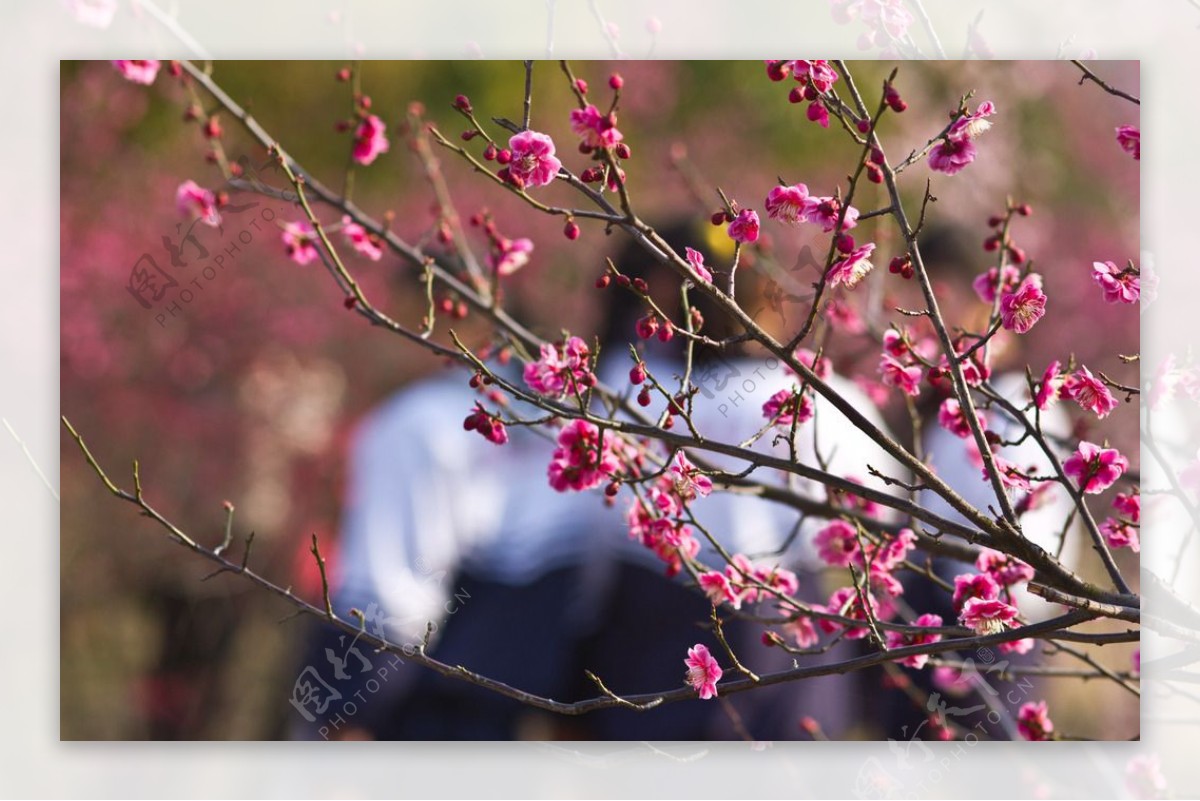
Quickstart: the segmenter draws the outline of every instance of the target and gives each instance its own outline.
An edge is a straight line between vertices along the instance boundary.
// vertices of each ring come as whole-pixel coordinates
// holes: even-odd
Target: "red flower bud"
[[[468,98],[464,94],[460,94],[455,97],[453,105],[454,108],[469,113],[472,111],[472,106]]]
[[[346,82],[350,80],[351,76],[351,71],[348,67],[344,67],[336,72],[336,79],[340,82]]]
[[[597,289],[603,289],[608,287],[611,282],[611,276],[606,273],[597,278],[595,285]]]
[[[614,152],[617,157],[623,159],[629,159],[631,156],[631,150],[629,146],[623,142],[616,144]]]
[[[582,94],[586,94],[588,90],[588,85],[585,80],[580,78],[581,79],[576,79],[575,84],[578,91]]]
[[[489,143],[483,151],[483,156],[486,161],[492,161],[496,159],[498,150],[493,143]]]
[[[580,227],[572,220],[567,222],[564,228],[564,234],[568,240],[574,241],[578,239],[580,235]]]
[[[613,73],[609,78],[609,86],[614,90],[619,91],[623,86],[624,82],[622,77],[618,73]]]

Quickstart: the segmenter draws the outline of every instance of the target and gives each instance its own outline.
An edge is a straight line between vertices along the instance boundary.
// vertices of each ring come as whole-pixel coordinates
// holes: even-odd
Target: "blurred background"
[[[312,601],[321,597],[319,580],[307,548],[315,531],[334,562],[348,437],[364,413],[413,380],[441,369],[440,361],[343,311],[340,292],[321,268],[290,262],[274,229],[234,243],[243,226],[230,214],[225,230],[196,229],[210,252],[227,251],[227,267],[208,280],[191,252],[177,269],[162,241],[182,235],[173,193],[185,179],[216,189],[222,182],[197,126],[182,119],[188,96],[164,71],[149,89],[126,82],[105,62],[63,63],[61,93],[61,407],[120,485],[131,483],[126,467],[137,457],[148,500],[198,540],[220,542],[226,498],[237,506],[237,532],[256,531],[254,561],[263,573]],[[306,628],[280,621],[288,607],[228,575],[201,582],[209,570],[104,491],[66,436],[62,444],[61,641],[61,735],[63,739],[259,739],[285,736]],[[1139,170],[1114,141],[1115,126],[1138,123],[1135,107],[1078,83],[1078,71],[1066,62],[902,63],[897,85],[910,107],[880,129],[893,162],[938,132],[967,90],[998,105],[975,162],[955,177],[930,172],[922,161],[902,179],[911,210],[932,176],[932,219],[956,227],[979,246],[973,261],[934,277],[953,293],[994,261],[982,248],[988,216],[1002,211],[1006,196],[1033,205],[1034,215],[1019,220],[1013,235],[1044,277],[1050,312],[1032,333],[1009,346],[1007,358],[1039,371],[1067,345],[1084,364],[1135,385],[1138,371],[1115,356],[1138,351],[1138,315],[1103,303],[1089,275],[1094,259],[1122,263],[1138,254]],[[601,106],[611,71],[624,75],[619,125],[634,153],[626,166],[637,209],[647,220],[704,219],[718,207],[714,187],[761,213],[762,198],[779,177],[828,196],[854,166],[858,149],[838,129],[822,130],[786,99],[791,83],[770,83],[760,62],[635,62],[575,64]],[[356,173],[355,201],[377,217],[391,210],[396,232],[411,242],[429,238],[438,221],[428,186],[401,133],[408,105],[416,101],[451,139],[463,126],[449,105],[457,93],[469,95],[479,117],[520,117],[524,71],[519,62],[364,62],[361,86],[387,124],[392,150]],[[538,216],[446,153],[438,153],[462,217],[488,208],[502,233],[536,243],[529,265],[508,280],[509,301],[540,335],[555,335],[565,320],[582,336],[602,327],[593,281],[625,239],[583,222],[579,241],[565,240],[560,219]],[[350,88],[333,77],[344,64],[331,62],[219,62],[213,77],[316,176],[339,187],[351,140],[334,125],[351,114]],[[1086,691],[1088,705],[1061,704],[1055,722],[1065,730],[1126,738],[1137,733],[1137,706],[1107,688],[1052,685],[1061,698]],[[387,253],[379,262],[352,262],[374,304],[415,328],[425,311],[419,275]],[[583,169],[566,119],[573,100],[555,64],[535,68],[532,127],[552,135],[567,166]],[[852,297],[866,315],[907,302],[912,291],[884,269],[897,248],[893,231],[871,221],[854,233],[877,244],[875,275]],[[824,254],[822,234],[782,228],[764,218],[761,267],[792,265],[805,244]],[[180,283],[147,310],[127,290],[131,268],[147,254]],[[875,376],[878,347],[847,340],[832,353],[842,374]],[[1137,452],[1137,410],[1121,407],[1100,432],[1132,458]],[[223,116],[227,150],[261,164],[266,156]],[[871,96],[893,64],[851,63],[859,87]],[[1113,83],[1137,92],[1137,63],[1104,62],[1102,74]],[[884,190],[864,182],[853,204],[863,212],[886,205]],[[571,194],[558,185],[544,190],[547,202],[568,202]],[[1102,655],[1124,668],[1131,650],[1121,646]],[[286,204],[261,201],[295,220]]]

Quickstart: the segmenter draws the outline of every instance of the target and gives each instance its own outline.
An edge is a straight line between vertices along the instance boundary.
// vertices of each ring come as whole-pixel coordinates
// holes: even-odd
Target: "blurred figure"
[[[500,447],[462,429],[462,420],[477,397],[460,371],[406,388],[365,422],[355,439],[337,581],[336,609],[364,609],[368,630],[380,624],[391,642],[420,642],[428,620],[435,626],[431,655],[533,694],[571,702],[600,694],[584,672],[591,671],[622,697],[681,687],[687,648],[705,641],[723,664],[730,664],[708,629],[712,605],[685,573],[668,580],[660,557],[628,536],[627,491],[612,506],[597,493],[558,493],[549,486],[546,473],[553,437],[539,427],[509,426],[510,442]],[[418,739],[786,739],[802,736],[801,717],[813,716],[830,737],[843,736],[861,717],[855,676],[833,676],[763,688],[710,702],[674,702],[646,712],[615,708],[571,718],[545,713],[482,688],[407,664],[397,667],[385,688],[368,695],[354,719],[336,727],[310,720],[309,735]],[[825,602],[809,540],[819,521],[802,521],[793,509],[746,495],[716,492],[693,505],[698,521],[728,549],[762,565],[800,571],[802,600]],[[696,350],[694,382],[700,387],[692,419],[702,435],[730,443],[748,440],[767,423],[762,407],[767,398],[797,382],[777,360],[732,347],[721,353]],[[649,371],[667,387],[683,374],[682,339],[637,341],[636,320],[647,313],[640,298],[614,286],[602,346],[601,379],[616,390],[628,386],[629,344],[638,343]],[[815,467],[814,429],[832,472],[865,477],[868,462],[887,471],[891,459],[820,397],[815,416],[797,436],[797,460]],[[762,624],[730,618],[725,635],[743,663],[760,674],[788,668],[796,658],[813,663],[833,658],[827,654],[796,657],[761,643]],[[644,277],[661,308],[678,317],[679,280],[635,244],[616,263],[630,277]],[[700,245],[711,228],[680,225],[663,232],[673,248]],[[745,305],[766,289],[765,279],[751,269],[739,275],[739,297]],[[731,333],[722,313],[696,300],[708,322],[704,333],[719,340]],[[829,382],[863,411],[873,408],[853,383],[832,375]],[[769,431],[753,447],[787,457],[789,448]],[[725,567],[721,557],[705,542],[697,558],[716,570]],[[545,416],[543,411],[514,402],[510,413],[527,419]],[[824,499],[824,490],[802,481],[793,484],[804,495]],[[314,651],[338,659],[339,649],[320,641]],[[746,464],[712,458],[713,464],[741,472]],[[661,399],[645,408],[652,418],[665,409]],[[779,482],[760,469],[754,478]]]

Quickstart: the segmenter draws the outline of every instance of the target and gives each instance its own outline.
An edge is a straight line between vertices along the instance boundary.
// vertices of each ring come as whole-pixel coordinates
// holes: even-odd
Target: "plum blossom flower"
[[[523,377],[527,385],[536,392],[546,397],[561,398],[570,393],[583,390],[594,383],[595,379],[590,367],[590,351],[585,341],[577,336],[571,336],[563,343],[542,343],[540,350],[540,358],[525,365]]]
[[[113,65],[123,77],[132,82],[143,85],[149,85],[153,83],[160,68],[160,60],[113,60]]]
[[[741,605],[741,599],[725,574],[713,571],[698,574],[698,584],[715,607],[723,603],[729,603],[737,610]]]
[[[568,490],[581,491],[596,487],[617,472],[620,466],[617,458],[613,452],[613,433],[603,434],[597,426],[585,420],[572,420],[565,425],[559,435],[548,471],[549,483],[556,491],[563,492]]]
[[[995,634],[1004,631],[1007,627],[1016,617],[1018,610],[1013,606],[997,599],[986,599],[975,597],[967,600],[964,604],[959,617],[960,623],[974,630],[977,634],[984,635]]]
[[[1126,522],[1109,516],[1100,526],[1100,531],[1105,541],[1110,547],[1117,548],[1127,547],[1135,553],[1140,552],[1140,541],[1138,529]]]
[[[176,191],[176,207],[181,216],[194,217],[205,224],[214,227],[219,226],[221,219],[217,206],[217,201],[214,193],[197,185],[194,181],[189,180],[180,184]]]
[[[928,162],[931,169],[949,175],[956,174],[975,160],[977,153],[975,145],[968,139],[957,140],[943,139],[933,146],[929,153]]]
[[[790,428],[794,420],[797,425],[805,422],[812,418],[814,413],[813,401],[807,392],[801,393],[794,386],[789,389],[781,389],[773,395],[763,404],[762,411],[765,418],[774,422],[777,427]]]
[[[866,275],[870,273],[875,265],[869,260],[875,248],[875,243],[867,243],[855,249],[844,258],[834,263],[830,268],[827,276],[830,286],[844,285],[847,289],[853,289]]]
[[[994,303],[998,290],[1007,291],[1018,284],[1021,277],[1020,270],[1011,264],[1005,264],[1002,272],[995,267],[990,268],[975,278],[972,285],[974,290],[983,302]]]
[[[1137,126],[1123,125],[1116,128],[1116,140],[1122,149],[1136,160],[1140,160],[1140,131]]]
[[[343,217],[342,233],[355,251],[374,261],[380,260],[383,251],[378,239],[361,225],[352,221],[348,215]]]
[[[963,574],[955,576],[952,603],[955,611],[961,613],[967,601],[973,598],[985,600],[994,600],[998,598],[1000,593],[1000,586],[990,574],[984,573],[977,574]]]
[[[817,197],[812,198],[815,202],[805,214],[804,220],[821,226],[824,233],[832,233],[837,226],[838,218],[841,214],[842,204],[836,197]],[[854,206],[847,206],[840,230],[846,231],[856,227],[859,215],[859,211]]]
[[[791,71],[795,80],[811,87],[822,94],[828,91],[837,80],[839,75],[829,65],[828,60],[792,60],[790,64]]]
[[[723,672],[716,660],[704,644],[697,644],[688,650],[688,657],[684,660],[687,668],[686,681],[698,694],[700,699],[705,700],[713,698],[718,695],[716,684],[722,676]]]
[[[742,244],[753,243],[759,238],[760,224],[757,212],[751,209],[743,209],[737,215],[733,221],[729,223],[727,230],[728,236],[735,241]]]
[[[1111,505],[1127,518],[1132,523],[1140,523],[1140,494],[1135,492],[1130,494],[1117,493]]]
[[[1115,449],[1103,448],[1091,442],[1082,441],[1076,451],[1063,464],[1064,473],[1075,480],[1085,494],[1099,494],[1112,485],[1129,467],[1129,461]]]
[[[1032,484],[1028,476],[1015,464],[998,455],[993,455],[993,460],[1002,484],[1006,488],[1028,492],[1032,492]],[[984,481],[990,481],[990,475],[985,465],[981,472]]]
[[[983,548],[976,560],[976,568],[985,574],[989,575],[996,581],[998,585],[1007,587],[1025,581],[1034,579],[1034,571],[1031,566],[1016,558],[990,548]]]
[[[570,123],[572,131],[582,137],[584,144],[591,148],[603,148],[612,147],[623,140],[623,134],[617,129],[615,114],[602,114],[594,105],[589,103],[582,109],[575,109],[570,112]]]
[[[972,436],[972,430],[959,401],[954,398],[947,398],[940,407],[938,413],[938,422],[943,428],[961,438],[965,439]],[[986,421],[982,413],[976,411],[975,415],[981,429],[986,428]]]
[[[1132,271],[1119,269],[1112,261],[1095,261],[1093,265],[1093,279],[1103,290],[1105,301],[1109,303],[1120,303],[1133,304],[1138,302],[1140,295],[1140,277]]]
[[[502,445],[508,442],[508,436],[505,426],[499,417],[488,413],[481,404],[477,403],[473,412],[464,420],[463,425],[464,430],[475,430],[486,439],[498,445]]]
[[[701,280],[707,283],[712,283],[713,277],[711,272],[704,263],[704,257],[702,253],[690,247],[685,247],[685,251],[686,259]]]
[[[1047,704],[1044,700],[1036,702],[1027,702],[1020,707],[1017,717],[1017,726],[1020,733],[1027,741],[1043,741],[1051,739],[1054,726],[1049,716]]]
[[[550,184],[555,178],[561,168],[561,162],[555,155],[555,145],[550,136],[530,130],[526,130],[512,136],[509,141],[509,148],[512,155],[511,162],[501,170],[502,177],[520,188],[544,186]]]
[[[494,246],[488,257],[488,262],[491,267],[499,276],[507,276],[513,274],[528,263],[530,254],[534,247],[533,242],[527,238],[510,239],[502,237],[494,241]]]
[[[906,633],[889,630],[886,635],[886,641],[888,649],[894,649],[909,646],[937,643],[942,639],[942,635],[931,633]],[[925,654],[914,654],[895,660],[902,665],[917,669],[923,668],[928,663],[929,655]],[[942,625],[943,621],[939,615],[926,613],[921,615],[913,622],[913,626],[924,627],[938,627]]]
[[[308,264],[319,257],[319,252],[317,248],[317,239],[315,231],[307,220],[293,222],[284,222],[281,237],[284,243],[287,254],[292,260],[302,265]]]
[[[352,154],[354,161],[362,165],[369,165],[382,153],[388,152],[390,144],[385,134],[386,125],[377,115],[368,115],[362,119],[357,127],[354,135],[355,139]]]
[[[859,551],[859,545],[856,528],[842,519],[832,521],[817,533],[814,540],[820,558],[829,565],[837,567],[845,567],[850,565]]]
[[[824,380],[829,378],[832,372],[832,363],[828,357],[820,357],[814,352],[806,348],[800,347],[794,353],[796,360],[802,364],[811,368],[816,376]]]
[[[958,141],[974,139],[989,129],[992,125],[986,118],[996,113],[995,105],[990,101],[984,101],[977,108],[975,112],[965,114],[952,124],[947,134],[949,139]]]
[[[790,635],[798,648],[810,648],[816,645],[819,638],[811,618],[804,616],[800,616],[782,625],[781,628]]]
[[[906,394],[914,397],[920,394],[920,384],[922,376],[922,368],[918,365],[906,365],[888,354],[884,354],[880,362],[879,367],[883,384],[897,388]]]
[[[1086,366],[1082,367],[1064,381],[1061,392],[1062,396],[1074,400],[1085,410],[1094,412],[1098,419],[1103,419],[1117,407],[1118,401],[1103,382],[1094,376]]]
[[[1024,280],[1016,290],[1003,295],[1000,308],[1003,327],[1019,334],[1027,333],[1044,315],[1047,298],[1040,286],[1040,280],[1031,275]]]
[[[771,189],[765,201],[765,210],[769,218],[794,225],[804,221],[809,213],[818,203],[817,199],[809,196],[807,187],[803,182],[790,186],[776,186]]]
[[[873,570],[889,572],[898,567],[915,547],[917,540],[916,534],[910,528],[903,528],[891,539],[877,547],[869,548],[866,560],[870,562]],[[857,559],[862,560],[861,556]]]
[[[668,471],[668,475],[675,493],[684,503],[690,502],[697,497],[706,497],[711,493],[713,486],[711,479],[690,462],[684,452],[680,450],[676,454]]]
[[[840,588],[834,591],[824,609],[826,613],[863,621],[868,621],[858,591],[852,586]],[[844,637],[851,640],[865,638],[869,632],[869,627],[848,626]],[[823,619],[818,621],[818,626],[826,633],[833,633],[843,628],[843,624],[833,621]],[[870,592],[865,592],[866,596],[876,620],[888,616],[881,614],[878,602]]]
[[[1052,360],[1044,372],[1035,396],[1035,402],[1039,410],[1045,411],[1056,403],[1065,380],[1066,376],[1060,372],[1061,363],[1057,360]]]

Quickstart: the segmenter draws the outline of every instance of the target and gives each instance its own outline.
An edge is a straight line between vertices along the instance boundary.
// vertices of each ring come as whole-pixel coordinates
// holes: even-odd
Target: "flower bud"
[[[605,289],[611,284],[611,276],[606,273],[597,278],[595,285],[597,289]]]
[[[613,73],[609,78],[608,84],[613,90],[618,91],[623,87],[624,83],[623,79],[618,73]]]
[[[639,385],[643,383],[646,379],[645,367],[640,363],[631,368],[629,375],[629,379],[632,384]]]
[[[580,228],[573,220],[569,220],[564,227],[564,234],[568,240],[574,241],[578,239],[580,235]]]
[[[454,100],[453,107],[461,111],[469,113],[473,110],[469,100],[464,94],[458,94]]]

